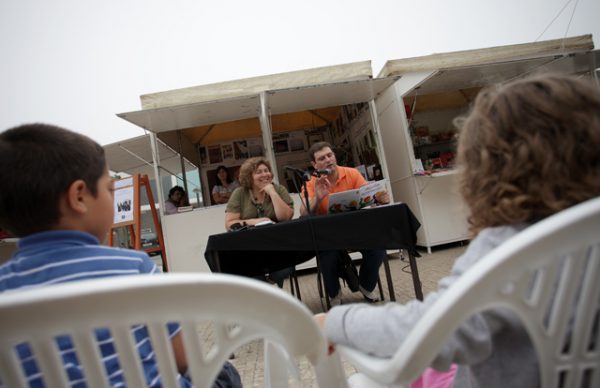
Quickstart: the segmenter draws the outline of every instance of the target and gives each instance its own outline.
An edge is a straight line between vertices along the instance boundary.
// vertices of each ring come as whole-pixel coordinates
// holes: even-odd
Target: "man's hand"
[[[328,179],[329,178],[325,175],[321,175],[323,176],[318,177],[315,184],[315,195],[316,199],[320,202],[323,198],[329,194],[332,186]]]
[[[382,191],[384,192],[380,192],[375,195],[377,203],[386,204],[388,204],[390,201],[390,197],[388,192],[386,191]]]

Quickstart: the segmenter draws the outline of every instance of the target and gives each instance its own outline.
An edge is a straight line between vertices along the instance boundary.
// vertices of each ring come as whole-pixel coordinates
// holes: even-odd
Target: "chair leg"
[[[330,303],[329,298],[325,291],[324,290],[324,281],[322,278],[322,274],[320,270],[320,265],[318,257],[316,257],[317,265],[317,279],[319,295],[322,308],[323,311],[326,312],[330,309]],[[325,302],[324,304],[324,300],[325,298]]]
[[[301,293],[300,291],[298,277],[296,272],[294,271],[293,275],[293,279],[297,295],[297,297],[301,302]]]
[[[385,300],[385,298],[382,285],[380,276],[378,276],[377,283],[378,288],[380,293],[380,300],[383,301]]]
[[[296,296],[295,285],[293,279],[294,278],[293,274],[291,274],[289,275],[289,279],[290,293],[293,295],[291,296]]]
[[[389,258],[387,254],[386,254],[383,262],[386,275],[386,277],[390,299],[390,301],[396,301],[395,293],[393,285],[392,279],[389,262]]]

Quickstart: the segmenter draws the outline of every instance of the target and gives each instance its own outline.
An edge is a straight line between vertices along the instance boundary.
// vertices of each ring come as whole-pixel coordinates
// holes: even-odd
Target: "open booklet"
[[[386,180],[384,178],[383,180],[370,182],[359,188],[331,194],[329,195],[328,212],[331,213],[337,213],[360,209],[377,204],[376,196],[387,190]]]

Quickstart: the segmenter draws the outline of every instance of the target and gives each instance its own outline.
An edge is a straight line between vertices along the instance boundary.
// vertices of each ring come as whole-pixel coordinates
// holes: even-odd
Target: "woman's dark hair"
[[[458,163],[460,167],[460,190],[470,210],[469,224],[475,233],[486,227],[534,222],[600,194],[600,90],[588,81],[565,75],[540,75],[480,91],[471,112],[462,123],[458,149]]]
[[[170,198],[173,194],[177,192],[181,192],[182,195],[185,195],[185,190],[180,186],[174,186],[169,190],[168,197]]]
[[[93,195],[97,196],[97,183],[107,168],[104,150],[98,143],[83,135],[52,125],[36,123],[19,126],[0,133],[0,181],[2,185],[0,192],[0,226],[19,237],[25,236],[50,229],[59,222],[61,216],[59,208],[60,197],[65,194],[72,183],[79,179],[83,180]]]
[[[221,165],[219,166],[218,166],[215,172],[215,182],[214,186],[220,186],[221,184],[221,182],[218,176],[219,172],[222,170],[223,170],[227,173],[226,177],[226,181],[228,184],[233,182],[233,181],[230,177],[228,169],[225,166]]]

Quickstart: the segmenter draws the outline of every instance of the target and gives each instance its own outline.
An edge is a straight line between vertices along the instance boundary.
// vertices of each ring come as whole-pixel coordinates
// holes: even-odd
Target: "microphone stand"
[[[317,268],[317,278],[321,304],[324,311],[328,311],[331,307],[329,297],[322,281],[322,274],[320,268],[320,253],[317,246],[317,241],[313,223],[313,219],[316,214],[311,210],[307,186],[307,182],[311,179],[311,175],[307,172],[300,174],[300,171],[295,171],[301,178],[304,191],[305,203],[307,210],[308,218],[308,222],[313,248],[315,253]],[[323,296],[325,298],[326,308],[323,304]]]
[[[303,183],[303,187],[305,199],[305,205],[307,209],[307,212],[308,216],[312,216],[314,215],[313,212],[310,207],[308,190],[307,189],[307,176],[305,175],[302,176]]]
[[[310,236],[315,253],[315,257],[317,261],[317,279],[319,290],[319,294],[323,311],[328,311],[331,307],[331,303],[327,294],[327,290],[325,289],[325,285],[321,280],[322,273],[321,272],[321,255],[317,246],[317,237],[315,233],[314,218],[317,208],[313,211],[310,207],[310,201],[308,198],[308,182],[311,178],[311,174],[306,171],[302,174],[302,186],[304,189],[304,200],[306,207],[306,212],[308,215],[308,228],[310,231]],[[326,308],[323,304],[323,298],[325,298],[325,302]]]

